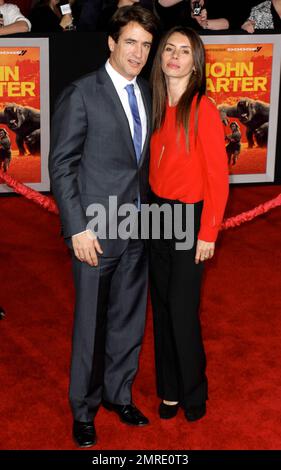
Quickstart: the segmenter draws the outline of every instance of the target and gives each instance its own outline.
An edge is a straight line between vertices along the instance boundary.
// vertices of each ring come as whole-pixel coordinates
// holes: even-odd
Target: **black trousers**
[[[154,325],[156,372],[157,392],[160,398],[172,401],[180,401],[185,408],[204,403],[207,398],[206,359],[202,340],[199,313],[200,291],[203,268],[203,263],[195,264],[196,243],[203,203],[201,201],[194,204],[194,244],[191,250],[176,250],[176,238],[164,239],[163,226],[163,220],[161,226],[161,239],[150,240],[150,278]],[[182,205],[183,229],[186,229],[185,211],[186,205],[179,202],[160,198],[153,196],[152,202],[159,204],[169,204],[173,210],[175,202]]]

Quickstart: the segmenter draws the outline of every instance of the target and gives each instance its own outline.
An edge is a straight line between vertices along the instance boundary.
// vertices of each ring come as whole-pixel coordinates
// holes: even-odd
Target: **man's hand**
[[[85,262],[92,266],[97,266],[98,264],[97,252],[101,255],[103,252],[98,241],[94,235],[89,229],[83,233],[72,236],[72,242],[75,255],[80,262]]]
[[[213,242],[206,242],[198,239],[197,243],[195,259],[195,263],[197,264],[201,261],[205,261],[213,257],[215,249],[215,243]]]

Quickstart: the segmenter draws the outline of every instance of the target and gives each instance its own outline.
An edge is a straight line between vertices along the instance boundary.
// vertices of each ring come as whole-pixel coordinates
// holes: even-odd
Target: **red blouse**
[[[185,135],[183,127],[178,131],[176,124],[176,107],[167,106],[164,123],[160,130],[154,132],[151,139],[150,180],[150,185],[153,192],[160,197],[188,203],[192,203],[204,200],[200,229],[198,236],[200,240],[212,242],[216,240],[223,217],[228,195],[228,172],[227,157],[225,149],[223,126],[217,108],[207,97],[203,95],[199,106],[197,139],[195,139],[195,115],[196,97],[192,101],[189,129],[189,150],[187,149]]]

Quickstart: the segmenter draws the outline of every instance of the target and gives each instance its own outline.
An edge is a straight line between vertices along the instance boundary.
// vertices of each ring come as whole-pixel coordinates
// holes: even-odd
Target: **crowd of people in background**
[[[24,17],[19,8],[22,2],[14,0],[19,6],[0,0],[0,35],[31,32],[36,33],[48,33],[70,31],[86,32],[93,31],[106,31],[109,20],[118,8],[135,4],[140,4],[144,7],[153,11],[158,18],[161,29],[165,31],[176,25],[188,26],[199,32],[203,30],[212,31],[227,30],[251,33],[267,30],[281,31],[281,0],[267,0],[259,3],[255,0],[237,0],[233,3],[218,0],[94,0],[30,0],[29,12]]]

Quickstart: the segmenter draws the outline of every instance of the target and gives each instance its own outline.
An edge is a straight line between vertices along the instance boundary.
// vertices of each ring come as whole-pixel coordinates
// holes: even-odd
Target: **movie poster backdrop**
[[[12,177],[34,189],[47,192],[50,188],[48,173],[49,131],[49,62],[48,39],[44,38],[7,38],[1,39],[0,48],[0,161],[1,169],[8,172]],[[0,192],[8,192],[12,191],[4,184],[0,184]]]
[[[281,63],[281,35],[202,36],[206,50],[207,93],[219,110],[225,131],[225,142],[229,165],[230,179],[231,183],[266,182],[273,181],[275,162]],[[37,190],[46,191],[50,189],[48,172],[49,132],[49,55],[47,38],[5,38],[1,40],[0,53],[0,163],[14,178]],[[0,187],[0,192],[12,191],[3,183]]]
[[[230,179],[231,183],[263,182],[274,181],[274,176],[280,81],[281,58],[281,35],[262,35],[238,36],[203,36],[206,52],[206,66],[207,88],[208,95],[219,109],[225,132],[225,142],[229,165]]]

